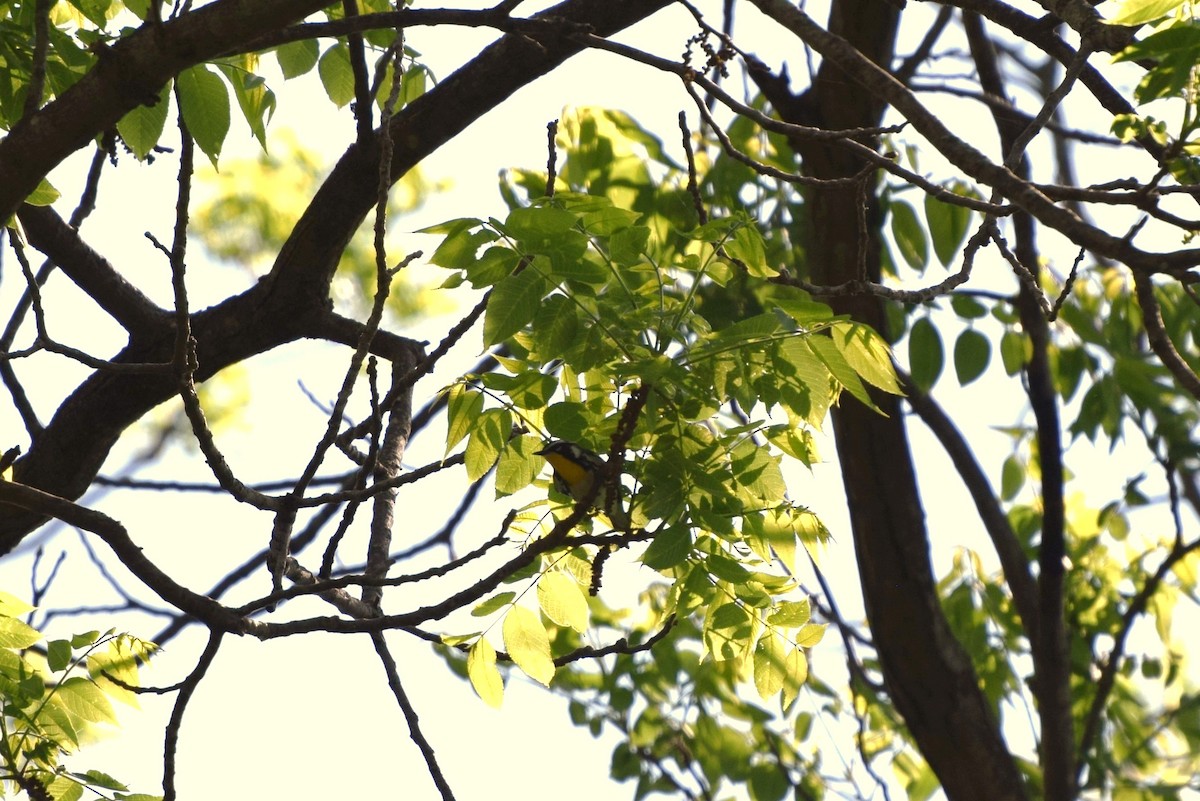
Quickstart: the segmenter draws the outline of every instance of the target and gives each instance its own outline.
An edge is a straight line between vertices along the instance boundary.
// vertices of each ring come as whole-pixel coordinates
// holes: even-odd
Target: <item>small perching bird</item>
[[[584,500],[592,491],[595,482],[603,479],[607,463],[601,456],[573,442],[560,440],[552,441],[535,454],[544,456],[554,473],[553,482],[556,490],[578,502]],[[592,507],[605,513],[616,529],[628,530],[630,525],[630,515],[623,507],[620,497],[609,499],[608,487],[601,486],[594,497]]]

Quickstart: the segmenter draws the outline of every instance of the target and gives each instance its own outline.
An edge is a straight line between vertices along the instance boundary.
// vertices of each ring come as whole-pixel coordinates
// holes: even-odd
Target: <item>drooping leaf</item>
[[[786,663],[788,651],[782,639],[773,630],[768,630],[759,640],[755,647],[754,658],[754,684],[761,698],[765,700],[769,699],[782,690],[786,679]]]
[[[338,108],[342,108],[353,100],[355,96],[354,76],[349,57],[349,51],[346,45],[339,42],[331,46],[321,56],[318,63],[318,74],[328,97]]]
[[[500,454],[496,471],[496,491],[498,496],[512,494],[530,485],[536,477],[542,462],[534,454],[541,444],[536,437],[526,435],[510,440]]]
[[[200,64],[181,72],[177,78],[175,86],[182,115],[191,136],[215,167],[231,123],[229,92],[224,81],[216,74]]]
[[[145,159],[159,141],[165,126],[171,104],[169,100],[173,83],[169,81],[159,93],[158,102],[151,105],[140,105],[128,112],[117,123],[117,130],[121,138],[139,160]]]
[[[928,246],[925,233],[912,206],[904,201],[893,201],[890,207],[891,217],[891,231],[902,256],[909,266],[919,273],[923,272],[928,261]]]
[[[503,637],[506,651],[516,665],[531,678],[548,687],[555,672],[548,635],[537,615],[525,607],[515,606],[507,612],[503,625]]]
[[[495,650],[484,637],[480,637],[468,652],[467,667],[467,675],[476,693],[485,703],[494,708],[500,708],[503,700],[503,679],[496,665],[497,658]]]
[[[913,383],[924,392],[928,392],[936,382],[944,366],[944,352],[940,333],[928,317],[917,318],[910,329],[908,343],[909,367]]]
[[[319,58],[319,46],[316,39],[305,39],[281,45],[275,52],[278,63],[285,79],[291,79],[305,74],[315,67]]]
[[[954,353],[954,361],[956,374],[960,384],[965,386],[974,381],[984,372],[990,359],[991,348],[990,343],[985,335],[975,329],[969,328],[961,332],[955,344]]]
[[[562,572],[549,572],[542,576],[537,585],[537,592],[540,608],[549,619],[560,625],[567,626],[581,633],[588,628],[589,616],[587,601],[580,586],[573,578]]]
[[[460,383],[452,386],[448,392],[447,411],[447,429],[445,453],[448,455],[451,449],[467,435],[476,423],[483,409],[484,399],[483,394]]]
[[[969,231],[972,215],[971,210],[963,206],[947,203],[930,195],[925,195],[924,206],[926,219],[935,254],[943,266],[948,267],[952,264]]]

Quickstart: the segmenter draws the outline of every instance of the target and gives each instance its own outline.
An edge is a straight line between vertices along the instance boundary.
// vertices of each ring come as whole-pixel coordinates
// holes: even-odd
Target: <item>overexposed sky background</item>
[[[396,707],[367,637],[309,634],[270,642],[229,637],[188,709],[180,744],[177,782],[183,799],[281,797],[306,801],[334,797],[429,799],[438,797]],[[489,709],[418,640],[390,634],[402,678],[451,785],[462,801],[495,797],[625,799],[634,789],[607,779],[613,738],[596,740],[567,721],[565,703],[515,672],[508,681],[503,710]],[[393,225],[393,246],[432,251],[430,238],[405,233],[454,217],[504,215],[495,177],[505,167],[545,168],[545,125],[566,106],[603,106],[628,110],[682,162],[675,115],[684,109],[695,127],[697,115],[676,79],[603,53],[585,53],[504,103],[421,165],[428,178],[450,180],[453,186]],[[310,453],[324,418],[301,393],[297,380],[322,399],[334,398],[349,351],[305,342],[256,357],[245,366],[250,402],[217,439],[240,477],[249,482],[290,477]],[[84,499],[121,521],[147,553],[194,590],[203,591],[224,575],[232,553],[247,554],[265,544],[272,522],[267,514],[197,495],[114,492]],[[168,242],[173,222],[175,159],[168,154],[145,166],[128,157],[102,180],[99,209],[84,225],[84,237],[151,297],[169,302],[169,269],[142,232]],[[945,456],[918,421],[911,425],[935,547],[935,570],[943,574],[961,547],[975,548],[994,564],[968,498]],[[69,555],[46,601],[47,607],[104,605],[118,602],[82,552],[79,534],[62,526],[49,526],[0,563],[0,588],[26,598],[36,547],[44,548],[43,572],[64,549]],[[788,468],[793,497],[811,506],[835,535],[822,561],[847,617],[862,616],[842,488],[831,440],[820,438],[826,465]],[[103,769],[141,791],[158,793],[163,729],[175,696],[143,698],[143,712],[125,714],[119,736],[84,751],[72,766]],[[326,100],[314,73],[285,84],[267,57],[262,68],[281,102],[270,130],[287,132],[332,163],[354,136],[353,120]],[[995,483],[1011,440],[986,425],[1029,422],[1023,399],[1002,378],[998,359],[983,380],[959,390],[948,365],[937,394],[949,408],[988,410],[989,418],[966,427]],[[103,357],[123,344],[120,330],[58,274],[45,291],[50,331],[56,338]],[[463,485],[458,473],[402,497],[395,546],[422,540],[441,526]],[[491,31],[447,28],[410,30],[407,41],[440,79],[496,37]],[[16,364],[44,418],[88,372],[60,357],[42,355]],[[773,66],[786,58],[798,85],[803,85],[804,60],[795,40],[762,23],[755,10],[741,3],[734,38]],[[1157,475],[1147,455],[1124,448],[1118,470],[1108,470],[1112,454],[1081,448],[1070,462],[1093,503],[1117,495],[1132,462]],[[617,38],[674,59],[696,27],[683,9],[673,7]],[[195,246],[190,251],[189,284],[195,306],[221,298],[254,280],[238,268],[207,262]],[[176,638],[145,674],[146,684],[169,685],[183,678],[204,644],[203,631]],[[162,627],[160,621],[114,623],[102,614],[52,621],[51,636],[118,624],[147,639]],[[443,372],[418,386],[418,405],[479,357],[478,332],[461,344]],[[172,447],[151,475],[201,481],[212,479],[201,459]],[[471,524],[479,541],[491,537],[505,512],[523,502],[520,497],[494,502],[489,488],[481,496]],[[51,177],[66,199],[59,207],[65,214],[77,195],[91,152],[75,156]],[[258,152],[237,113],[221,164],[227,171]],[[444,443],[436,426],[413,441],[406,464],[423,464],[441,457]],[[812,653],[813,671],[831,676],[843,672],[841,650],[832,636]],[[6,253],[0,303],[3,320],[24,287],[14,261]],[[0,449],[24,440],[24,431],[6,396],[0,404]],[[1011,290],[1008,268],[988,254],[979,266],[981,285]],[[907,54],[927,27],[920,4],[910,4],[899,52]],[[461,310],[397,332],[436,342]],[[145,442],[135,433],[119,443],[104,472],[115,473]],[[605,593],[630,593],[651,576],[625,559],[623,587],[606,582]],[[284,606],[283,617],[330,613],[320,601],[306,600]],[[1097,167],[1099,180],[1131,174],[1137,167],[1117,162]],[[265,571],[232,597],[246,600],[267,591]],[[442,270],[418,263],[410,269],[417,280],[441,282]],[[979,113],[978,147],[994,141],[990,119]],[[920,166],[945,178],[944,165],[925,152]],[[929,101],[946,109],[977,108],[949,98]],[[716,24],[721,3],[700,3]],[[855,755],[828,753],[827,766]],[[1057,255],[1064,272],[1074,250]]]

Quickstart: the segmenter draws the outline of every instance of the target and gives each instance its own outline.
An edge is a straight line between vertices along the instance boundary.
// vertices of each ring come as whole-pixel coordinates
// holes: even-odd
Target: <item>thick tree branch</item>
[[[136,336],[162,330],[168,323],[168,313],[155,304],[135,286],[129,282],[102,256],[83,240],[78,231],[59,216],[50,206],[21,205],[18,216],[30,244],[55,264],[81,289],[127,331]]]
[[[1038,253],[1034,220],[1024,211],[1012,217],[1016,246],[1010,260],[1020,280],[1017,306],[1023,328],[1031,344],[1031,354],[1025,368],[1027,394],[1036,420],[1042,496],[1042,526],[1039,556],[1037,636],[1031,638],[1037,680],[1035,685],[1041,729],[1040,747],[1046,798],[1052,801],[1073,801],[1075,796],[1074,739],[1071,709],[1067,632],[1064,614],[1065,557],[1063,449],[1057,399],[1049,359],[1050,337],[1048,305],[1037,282]],[[1024,151],[1040,120],[1046,120],[1086,61],[1082,49],[1058,88],[1048,96],[1035,122],[1027,124],[1000,108],[993,108],[993,115],[1005,155],[1005,166],[1025,181],[1031,174]],[[984,91],[1002,98],[1007,93],[992,44],[980,16],[966,13],[963,23]]]
[[[981,688],[969,656],[955,637],[940,605],[928,552],[930,546],[900,402],[895,396],[879,394],[873,399],[883,414],[846,398],[834,409],[833,421],[867,614],[888,693],[951,800],[1025,799],[1024,783]],[[828,33],[787,2],[752,1],[826,56],[812,86],[803,96],[774,104],[785,119],[841,129],[878,124],[893,87],[908,92],[888,74],[895,34],[895,10],[879,0],[841,0],[834,4]],[[804,264],[797,266],[813,283],[831,285],[857,281],[881,281],[880,213],[874,196],[864,202],[855,186],[822,185],[809,189]],[[856,174],[863,161],[845,149],[793,136],[790,141],[808,173],[823,179]],[[862,294],[832,297],[833,309],[886,333],[887,321],[880,299]],[[870,91],[872,80],[887,81],[889,92]]]
[[[6,179],[0,186],[0,219],[8,219],[44,177],[65,158],[117,123],[128,112],[139,105],[156,104],[162,86],[182,70],[223,53],[238,50],[239,46],[292,21],[300,20],[328,5],[327,0],[219,0],[159,25],[147,24],[110,46],[100,44],[96,65],[66,92],[33,114],[26,115],[0,143],[0,172]]]
[[[972,498],[981,521],[991,540],[998,556],[1018,612],[1031,642],[1038,641],[1039,618],[1037,588],[1029,563],[996,496],[984,471],[953,421],[932,398],[913,384],[909,376],[898,368],[904,394],[913,410],[933,433],[952,461]]]
[[[381,138],[378,133],[366,142],[351,145],[317,193],[280,252],[270,274],[251,289],[192,316],[191,327],[196,343],[197,381],[203,381],[229,365],[296,339],[317,335],[329,322],[329,284],[345,245],[375,203]],[[519,89],[578,53],[584,46],[568,38],[515,33],[504,36],[432,90],[397,113],[388,126],[395,146],[390,175],[393,183],[417,163]],[[61,404],[55,416],[14,469],[16,479],[63,497],[78,497],[89,484],[121,432],[176,391],[170,378],[119,378],[97,372]],[[175,31],[152,42],[154,31],[140,30],[135,45],[125,45],[117,62],[122,71],[153,57],[176,65],[183,55],[161,53],[162,46],[190,34],[200,39],[185,48],[190,54],[246,40],[246,31],[231,31],[246,16],[252,33],[279,24],[283,10],[303,16],[312,4],[279,0],[221,0],[161,27]],[[667,4],[669,0],[568,0],[539,14],[537,20],[567,19],[604,37],[641,20]],[[120,92],[108,84],[122,73],[100,66],[55,102],[45,107],[35,118],[59,107],[103,125],[88,133],[89,138],[112,122],[81,106],[75,90],[87,84],[113,103]],[[160,362],[169,360],[175,336],[167,325],[159,333],[133,339],[114,362]],[[35,161],[48,167],[58,162],[43,155],[33,159],[30,131],[15,131],[0,143],[0,170],[8,171],[8,159]],[[7,514],[0,518],[0,554],[8,551],[42,520],[31,514]],[[146,75],[161,74],[167,66],[143,64]],[[68,136],[54,131],[54,147],[62,147]],[[0,186],[0,204],[13,184]],[[201,28],[197,18],[211,22],[210,28]],[[172,28],[190,20],[188,28]]]
[[[242,621],[233,611],[180,585],[153,563],[131,539],[125,529],[120,523],[104,514],[22,484],[0,480],[0,503],[35,512],[39,515],[58,519],[78,528],[94,533],[107,543],[123,564],[140,580],[163,599],[181,611],[203,620],[211,629],[241,633]]]

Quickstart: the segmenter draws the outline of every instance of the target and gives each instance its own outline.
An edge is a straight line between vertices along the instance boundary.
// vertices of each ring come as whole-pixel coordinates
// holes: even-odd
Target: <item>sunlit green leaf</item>
[[[537,592],[540,608],[549,619],[560,625],[567,626],[581,633],[588,628],[589,616],[587,601],[580,586],[573,578],[562,572],[549,572],[540,578],[537,585]]]
[[[275,51],[278,62],[285,79],[291,79],[307,73],[316,66],[319,56],[319,47],[316,38],[301,40],[282,45]]]
[[[546,280],[535,270],[527,269],[508,277],[495,286],[489,299],[484,318],[483,336],[485,345],[498,344],[514,334],[533,319],[548,288]]]
[[[31,646],[42,638],[40,632],[20,620],[9,617],[0,617],[0,648],[24,649]]]
[[[231,124],[229,93],[225,83],[218,75],[201,65],[184,70],[177,78],[175,86],[182,114],[189,132],[198,146],[215,166]]]
[[[346,45],[339,42],[329,47],[321,56],[318,63],[318,74],[328,97],[339,109],[355,99],[354,77],[349,57],[349,51]]]
[[[168,82],[159,93],[158,102],[151,105],[142,104],[135,107],[117,122],[117,130],[121,138],[139,160],[145,159],[159,141],[165,126],[171,104],[169,100],[173,83]]]
[[[537,615],[524,607],[514,606],[507,612],[503,625],[503,637],[506,650],[517,666],[531,678],[548,687],[555,672],[548,635]]]
[[[503,679],[496,665],[496,651],[485,638],[480,637],[468,652],[467,667],[468,678],[477,694],[485,703],[494,708],[500,708],[503,698]]]

